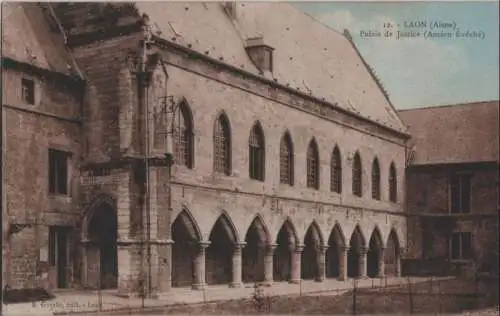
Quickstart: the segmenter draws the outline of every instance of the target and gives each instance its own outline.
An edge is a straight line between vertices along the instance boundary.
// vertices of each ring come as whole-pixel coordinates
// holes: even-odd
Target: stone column
[[[234,245],[232,260],[232,281],[229,286],[233,288],[242,287],[242,248],[244,247],[245,243],[239,243]]]
[[[264,259],[264,265],[265,283],[269,285],[273,283],[273,260],[274,252],[277,246],[277,244],[271,244],[267,246],[266,253]]]
[[[289,281],[291,283],[299,283],[301,279],[301,255],[304,248],[304,245],[297,245],[294,249],[292,253],[291,268],[291,277]]]
[[[326,252],[328,248],[328,245],[320,245],[318,251],[318,274],[315,279],[316,282],[322,282],[325,280],[326,276]]]
[[[130,251],[130,245],[127,241],[119,240],[117,243],[118,277],[118,295],[122,297],[129,297],[139,290],[136,284],[130,281],[133,279],[132,271],[131,269],[137,268],[131,266],[134,264],[131,260]]]
[[[358,257],[359,255],[359,278],[367,278],[367,256],[368,248],[364,247],[361,247],[359,250]]]
[[[172,248],[174,241],[166,239],[168,240],[157,240],[155,245],[152,245],[152,253],[155,254],[155,260],[152,261],[157,265],[156,270],[157,280],[153,279],[154,289],[158,292],[167,292],[171,290],[172,286],[172,277],[171,279],[172,271]],[[153,278],[155,278],[155,274],[153,274]]]
[[[205,270],[205,264],[206,260],[205,255],[206,248],[208,247],[210,243],[208,242],[200,242],[198,250],[198,253],[195,259],[194,266],[195,264],[195,282],[192,286],[193,289],[200,290],[204,289],[206,285]]]
[[[398,252],[396,254],[396,277],[400,277],[402,276],[401,259],[404,253],[405,249],[401,247],[400,247]]]
[[[381,247],[380,249],[379,258],[379,267],[377,277],[382,278],[385,276],[385,248]]]
[[[338,279],[339,281],[343,281],[347,280],[348,274],[347,276],[348,264],[348,255],[349,247],[345,246],[340,246],[339,249],[339,259],[338,257],[339,263],[339,275]]]

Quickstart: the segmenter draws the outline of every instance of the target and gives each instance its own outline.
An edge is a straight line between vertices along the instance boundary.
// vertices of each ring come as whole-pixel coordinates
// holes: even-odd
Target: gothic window
[[[310,188],[319,189],[319,160],[318,147],[316,142],[313,138],[309,144],[307,151],[307,187]]]
[[[264,182],[265,166],[265,147],[264,134],[261,125],[257,122],[251,130],[249,140],[249,175],[251,179],[259,180]]]
[[[357,196],[361,197],[362,195],[362,166],[361,159],[358,152],[354,155],[353,167],[352,172],[352,193]]]
[[[380,190],[380,171],[379,164],[377,158],[375,158],[372,164],[372,198],[378,200],[380,200],[380,195],[381,197]]]
[[[227,118],[223,113],[218,118],[215,123],[214,138],[214,172],[221,173],[226,175],[230,175],[231,171],[231,142],[230,127],[229,122]]]
[[[188,106],[185,102],[179,103],[179,105],[174,117],[175,120],[174,125],[174,136],[175,158],[175,162],[180,165],[183,165],[190,169],[193,168],[194,162],[194,136],[193,129],[192,118],[190,110]]]
[[[391,202],[397,202],[397,180],[396,171],[395,167],[393,163],[391,163],[389,175],[389,198]]]
[[[339,149],[336,145],[332,153],[331,162],[331,190],[332,192],[341,193],[342,191],[342,173],[341,160],[340,151]]]
[[[294,159],[293,148],[293,144],[289,133],[287,131],[283,136],[280,143],[280,182],[283,183],[288,184],[293,186],[294,182],[294,164],[293,157]]]

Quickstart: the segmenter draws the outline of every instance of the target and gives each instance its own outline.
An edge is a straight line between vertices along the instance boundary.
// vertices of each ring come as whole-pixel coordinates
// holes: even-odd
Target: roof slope
[[[271,3],[253,2],[237,2],[235,19],[231,19],[223,10],[221,3],[199,2],[137,2],[136,6],[140,12],[148,15],[154,30],[161,31],[160,36],[171,42],[174,36],[176,43],[186,46],[191,43],[191,49],[204,53],[209,50],[209,56],[216,58],[223,57],[225,62],[231,65],[259,75],[258,69],[253,65],[244,48],[246,38],[262,36],[266,44],[274,48],[274,72],[262,74],[269,79],[276,78],[278,82],[327,101],[389,127],[405,132],[406,128],[357,53],[352,43],[347,38],[308,16],[289,4],[275,2]]]
[[[484,162],[499,161],[499,101],[489,101],[449,106],[404,110],[399,111],[399,115],[408,126],[412,138],[409,144],[415,146],[415,152],[412,164],[416,165],[427,164],[450,163]]]
[[[2,5],[2,57],[10,58],[17,61],[26,63],[51,71],[57,72],[68,75],[75,75],[73,68],[76,68],[68,52],[65,47],[62,35],[58,29],[51,30],[50,25],[50,13],[46,4],[4,2]]]

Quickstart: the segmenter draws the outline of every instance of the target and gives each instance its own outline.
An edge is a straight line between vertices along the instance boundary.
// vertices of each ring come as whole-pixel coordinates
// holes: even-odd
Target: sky
[[[390,99],[397,109],[403,109],[444,105],[481,101],[499,100],[499,2],[410,2],[402,3],[364,2],[305,2],[293,4],[299,9],[332,28],[341,31],[348,29],[356,45],[365,59],[372,67],[389,94]],[[473,37],[465,38],[456,36],[457,27],[462,34],[465,30],[475,31],[483,38]],[[396,39],[397,32],[420,32],[419,36]],[[452,38],[428,36],[429,32],[442,32],[451,32]],[[444,22],[455,28],[431,28],[436,22]],[[390,24],[393,36],[388,38],[384,37],[385,25]],[[367,36],[368,31],[381,31],[381,37]],[[411,23],[416,21],[426,22],[426,25],[416,25],[411,29]]]

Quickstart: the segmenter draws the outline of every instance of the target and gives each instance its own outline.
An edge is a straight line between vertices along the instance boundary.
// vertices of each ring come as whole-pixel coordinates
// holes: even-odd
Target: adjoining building
[[[399,115],[407,125],[412,135],[410,143],[410,160],[407,171],[408,233],[408,259],[413,258],[418,260],[409,260],[408,269],[421,273],[425,272],[434,274],[487,273],[498,275],[498,217],[500,209],[499,204],[499,101],[492,101],[399,111]]]
[[[301,279],[376,277],[401,274],[400,260],[406,246],[406,219],[404,211],[405,155],[409,134],[376,77],[357,50],[348,33],[339,34],[285,3],[162,3],[141,2],[135,3],[105,3],[2,4],[2,49],[5,183],[4,232],[4,280],[12,288],[39,286],[50,288],[86,287],[116,288],[125,296],[144,289],[151,294],[166,291],[173,287],[203,288],[208,284],[228,284],[236,287],[249,282],[297,282]]]

